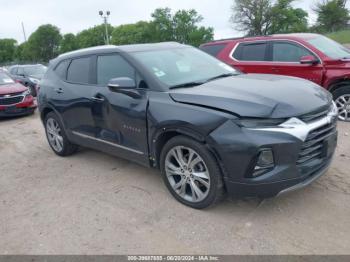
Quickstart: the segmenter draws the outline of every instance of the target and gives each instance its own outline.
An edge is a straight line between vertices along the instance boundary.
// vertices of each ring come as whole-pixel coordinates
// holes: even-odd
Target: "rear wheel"
[[[333,93],[333,98],[336,104],[338,111],[338,119],[342,121],[350,122],[350,86],[345,86],[335,90]]]
[[[178,136],[171,139],[164,147],[161,154],[161,169],[164,181],[171,194],[180,202],[188,206],[199,209],[206,208],[222,200],[224,193],[224,188],[220,169],[213,155],[201,144],[188,138],[182,136]]]
[[[45,128],[47,139],[49,143],[50,146],[55,153],[60,156],[67,156],[72,154],[76,151],[78,147],[70,142],[67,137],[63,128],[63,126],[61,122],[56,114],[52,112],[49,112],[45,118]]]

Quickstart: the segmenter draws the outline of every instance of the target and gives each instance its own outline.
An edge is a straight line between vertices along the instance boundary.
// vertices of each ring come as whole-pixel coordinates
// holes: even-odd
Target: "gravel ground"
[[[68,158],[58,158],[50,149],[45,138],[43,129],[37,113],[33,116],[0,121],[0,254],[213,254],[350,254],[350,123],[339,123],[339,144],[335,159],[329,172],[309,187],[291,194],[268,200],[227,200],[221,204],[208,210],[200,211],[188,208],[175,201],[166,190],[157,171],[145,168],[131,162],[91,150],[85,149]]]

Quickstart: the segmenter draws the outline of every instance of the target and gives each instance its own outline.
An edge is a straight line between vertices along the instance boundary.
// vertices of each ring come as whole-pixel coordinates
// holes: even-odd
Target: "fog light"
[[[273,153],[271,149],[265,149],[261,150],[258,156],[257,162],[254,170],[253,177],[259,176],[271,170],[274,166],[274,160]]]

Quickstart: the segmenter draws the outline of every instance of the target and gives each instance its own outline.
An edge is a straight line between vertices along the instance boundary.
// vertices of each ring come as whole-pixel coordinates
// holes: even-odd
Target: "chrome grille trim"
[[[23,102],[25,97],[24,95],[17,95],[13,96],[11,95],[7,97],[4,96],[0,97],[0,106],[10,106],[18,104]],[[16,99],[17,98],[19,99]]]

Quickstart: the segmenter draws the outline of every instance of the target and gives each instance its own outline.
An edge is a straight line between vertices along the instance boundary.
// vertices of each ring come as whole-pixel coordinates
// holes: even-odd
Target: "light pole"
[[[105,41],[106,45],[109,45],[109,41],[108,26],[108,18],[110,14],[110,11],[106,11],[106,15],[105,16],[103,11],[99,11],[99,15],[103,18],[105,26]]]

